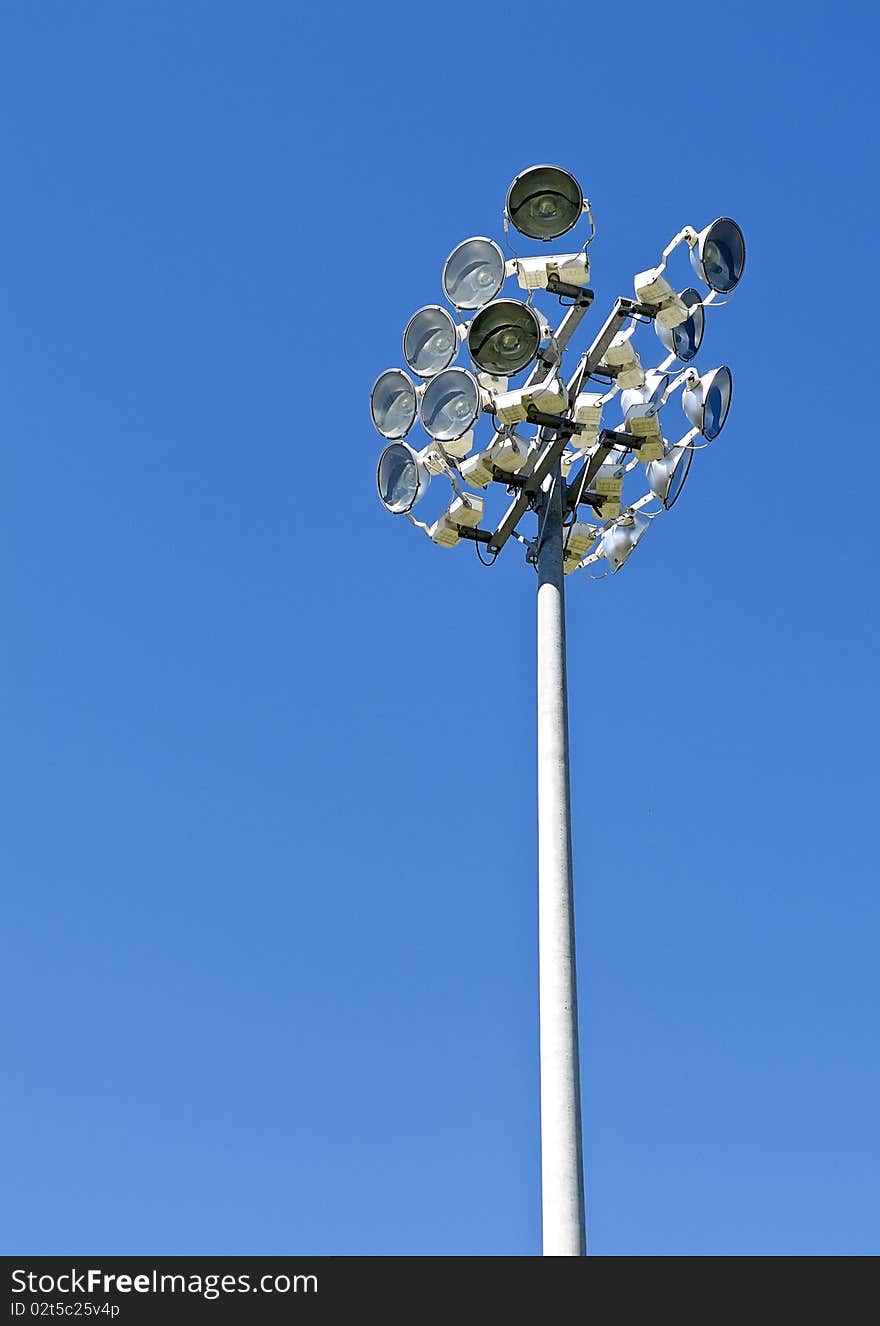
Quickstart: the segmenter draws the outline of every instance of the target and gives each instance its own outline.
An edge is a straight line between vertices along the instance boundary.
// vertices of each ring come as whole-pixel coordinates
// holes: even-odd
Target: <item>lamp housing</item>
[[[627,332],[620,332],[613,339],[603,355],[605,364],[616,370],[615,377],[617,386],[621,389],[643,386],[645,379],[645,373],[638,355]]]
[[[504,424],[512,424],[528,421],[530,408],[548,414],[559,414],[568,409],[568,395],[564,384],[557,370],[542,382],[532,384],[516,390],[498,394],[492,397],[492,407],[499,421]]]
[[[567,284],[585,287],[590,278],[590,261],[586,250],[578,253],[542,257],[516,258],[515,265],[518,284],[524,290],[546,289],[552,277]]]
[[[489,450],[471,455],[459,465],[459,473],[466,482],[476,487],[486,488],[493,478],[493,460]]]
[[[655,309],[654,319],[655,325],[670,329],[686,321],[688,316],[687,306],[681,300],[667,280],[654,268],[638,274],[634,279],[635,296],[639,302]]]
[[[576,397],[573,414],[574,421],[582,426],[577,444],[581,447],[591,446],[596,442],[601,424],[604,402],[604,397],[598,393],[583,391]]]
[[[514,432],[504,430],[497,434],[488,448],[488,453],[494,466],[507,473],[517,473],[525,465],[529,455],[529,443]]]

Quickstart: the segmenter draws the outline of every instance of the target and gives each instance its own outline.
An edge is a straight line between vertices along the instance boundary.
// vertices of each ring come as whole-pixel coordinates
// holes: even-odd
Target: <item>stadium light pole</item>
[[[586,572],[604,558],[608,574],[618,573],[656,517],[675,505],[697,452],[717,438],[728,416],[733,381],[726,365],[700,375],[691,364],[702,344],[706,308],[737,286],[745,265],[745,242],[737,223],[722,216],[699,232],[685,226],[663,250],[659,264],[634,277],[635,299],[619,297],[566,384],[561,375],[562,358],[593,301],[588,250],[595,234],[591,208],[574,176],[557,166],[535,166],[520,173],[508,189],[503,226],[542,244],[568,233],[586,213],[591,231],[580,252],[505,259],[497,242],[482,235],[459,243],[445,262],[441,286],[460,323],[440,305],[425,305],[409,318],[403,338],[404,358],[417,383],[399,367],[383,371],[371,391],[371,420],[387,442],[376,473],[380,499],[391,514],[402,514],[441,548],[472,541],[484,565],[492,565],[511,538],[523,544],[537,575],[537,699],[539,990],[543,1255],[583,1256],[587,1251],[581,1113],[565,629],[565,577],[576,569]],[[690,287],[677,293],[664,276],[671,254],[683,242],[706,295]],[[668,355],[647,373],[631,341],[639,324],[651,324]],[[451,483],[452,501],[429,523],[411,513],[441,474]],[[674,443],[664,436],[660,413],[678,391],[689,429]],[[513,499],[492,528],[484,527],[485,491],[495,484]],[[537,294],[555,297],[565,310],[555,330],[534,303]],[[649,491],[624,504],[623,488],[642,466]],[[483,414],[492,417],[494,432],[487,446],[475,451],[476,428]],[[529,294],[527,303],[497,296],[512,275]],[[429,439],[418,452],[404,440],[419,419]],[[611,429],[602,425],[605,412],[617,395],[622,419]],[[474,371],[453,364],[465,343]],[[518,527],[529,514],[538,520],[530,539]],[[529,370],[522,385],[511,390],[510,380]],[[578,519],[584,505],[597,524]]]
[[[537,507],[540,534],[536,553],[538,577],[537,614],[538,897],[539,901],[539,994],[543,1245],[545,1254],[586,1255],[586,1242],[572,855],[563,542],[562,473],[558,462],[545,482]]]

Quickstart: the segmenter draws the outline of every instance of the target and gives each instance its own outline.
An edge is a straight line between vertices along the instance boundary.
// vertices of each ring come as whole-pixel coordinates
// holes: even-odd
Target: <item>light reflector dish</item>
[[[694,453],[689,447],[677,445],[669,449],[664,457],[652,461],[646,465],[646,476],[649,488],[667,510],[672,508],[680,495],[688,476]]]
[[[407,434],[415,421],[417,410],[416,395],[414,385],[403,370],[393,368],[382,373],[373,386],[370,399],[371,418],[378,432],[383,436],[390,439],[402,438]]]
[[[478,309],[496,297],[505,280],[505,262],[501,249],[493,240],[483,237],[473,237],[459,244],[448,257],[443,269],[442,283],[445,296],[455,308],[465,310]]]
[[[699,234],[697,243],[690,249],[690,260],[696,274],[710,289],[722,294],[729,293],[736,287],[743,273],[746,253],[743,233],[737,223],[725,216],[715,220]]]
[[[428,305],[418,310],[410,319],[404,332],[403,343],[404,356],[409,367],[418,377],[429,378],[450,366],[458,351],[458,328],[449,313],[439,305]]]
[[[535,312],[527,305],[515,300],[503,299],[490,303],[477,313],[470,325],[467,339],[469,352],[474,363],[484,371],[497,376],[511,376],[525,368],[536,356],[541,340],[541,325]]]
[[[576,179],[564,169],[549,165],[538,165],[521,172],[513,181],[508,192],[505,211],[512,225],[522,234],[533,239],[549,241],[569,231],[580,218],[584,207],[583,193]]]
[[[452,441],[461,437],[472,427],[479,415],[481,406],[480,388],[474,376],[463,368],[449,368],[440,373],[429,382],[422,397],[421,406],[421,419],[424,427],[431,437],[440,442]]]
[[[686,321],[672,328],[663,327],[655,321],[655,331],[662,345],[681,362],[690,362],[698,353],[704,333],[705,319],[701,295],[692,287],[681,292],[680,298],[690,311],[690,315]]]
[[[380,458],[377,471],[377,483],[380,499],[387,510],[393,514],[405,514],[424,496],[430,481],[430,474],[411,447],[402,442],[395,442],[385,448]]]

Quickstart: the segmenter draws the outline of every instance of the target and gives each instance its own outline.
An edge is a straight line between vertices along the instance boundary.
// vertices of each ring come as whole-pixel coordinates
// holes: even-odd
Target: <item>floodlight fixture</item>
[[[694,454],[693,449],[685,443],[680,443],[668,448],[662,457],[652,460],[646,465],[645,472],[650,491],[661,503],[665,510],[671,509],[679,497],[689,473]]]
[[[370,406],[373,424],[381,435],[389,439],[404,438],[414,424],[417,412],[416,387],[402,369],[393,368],[383,372],[375,382],[371,391]]]
[[[491,406],[498,420],[505,425],[528,421],[532,412],[557,415],[568,409],[568,395],[564,384],[557,370],[553,370],[544,380],[515,390],[491,395]]]
[[[430,481],[430,473],[423,461],[406,442],[394,442],[384,449],[380,457],[377,472],[377,485],[381,502],[391,514],[406,514],[426,494]]]
[[[628,389],[621,393],[620,403],[623,414],[625,431],[642,440],[638,453],[638,460],[646,461],[658,458],[663,454],[661,435],[660,410],[665,401],[664,393],[669,381],[667,374],[652,370],[646,376],[645,382],[641,388]]]
[[[682,291],[679,297],[690,313],[686,320],[671,328],[663,325],[655,320],[655,331],[665,349],[681,362],[689,362],[696,356],[702,341],[705,324],[705,316],[702,297],[699,292],[691,287]]]
[[[665,391],[669,384],[670,376],[668,372],[659,368],[653,368],[646,371],[643,382],[639,387],[624,389],[620,395],[620,406],[625,416],[634,405],[649,403],[658,406],[665,403]]]
[[[743,273],[746,254],[744,236],[739,226],[730,218],[722,217],[715,220],[701,232],[688,236],[691,264],[696,274],[712,290],[720,294],[729,293],[736,287]]]
[[[461,438],[472,429],[479,415],[482,404],[481,390],[475,377],[467,369],[452,367],[439,373],[428,382],[421,399],[420,415],[423,426],[430,436],[442,443],[451,442]]]
[[[617,333],[606,350],[604,357],[605,364],[613,369],[617,386],[622,389],[642,386],[645,381],[645,373],[639,357],[631,341],[631,330]]]
[[[488,453],[495,467],[502,471],[509,473],[517,473],[522,469],[528,460],[529,452],[529,443],[512,430],[506,428],[498,433],[488,449]]]
[[[494,479],[493,460],[491,453],[487,450],[470,456],[461,462],[458,468],[461,478],[467,483],[479,488],[485,488]]]
[[[458,351],[460,336],[459,328],[447,310],[433,303],[420,309],[409,319],[403,337],[404,357],[411,371],[421,378],[430,378],[449,366],[455,358]]]
[[[585,208],[585,200],[580,186],[573,175],[561,168],[549,165],[537,165],[518,174],[509,188],[505,208],[505,218],[522,234],[529,238],[545,241],[555,239],[570,230],[576,224]]]
[[[584,391],[579,393],[576,398],[573,413],[575,422],[582,426],[578,438],[578,446],[583,447],[591,446],[596,442],[601,424],[603,410],[605,402],[605,396],[598,393]]]
[[[484,509],[484,497],[472,494],[458,494],[454,499],[447,513],[449,519],[459,527],[475,528],[479,525]]]
[[[449,548],[459,543],[462,537],[462,530],[474,529],[479,525],[484,509],[484,499],[480,496],[472,494],[459,494],[454,499],[449,508],[430,525],[426,527],[426,533],[437,546]]]
[[[639,542],[650,524],[647,518],[637,513],[632,513],[617,520],[603,536],[597,554],[607,560],[613,573],[618,572]]]
[[[601,527],[581,522],[574,522],[566,527],[563,548],[563,571],[566,576],[580,568],[584,558],[594,547],[601,533]]]
[[[624,473],[623,465],[627,452],[614,448],[599,467],[592,480],[591,488],[599,500],[593,499],[594,506],[598,514],[603,520],[614,519],[620,515]]]
[[[445,262],[442,277],[444,295],[457,310],[476,310],[496,297],[506,278],[507,273],[505,260],[498,243],[488,238],[479,236],[465,240],[454,249]]]
[[[716,438],[723,428],[730,406],[732,391],[732,379],[730,370],[726,365],[700,375],[694,370],[689,370],[686,380],[686,387],[682,395],[682,405],[688,421],[708,440]]]
[[[451,463],[462,459],[468,455],[474,445],[474,431],[471,427],[457,439],[433,440],[418,453],[428,466],[431,473],[449,472]]]
[[[515,259],[513,263],[519,285],[522,289],[531,291],[545,289],[554,281],[573,286],[585,287],[590,279],[590,261],[586,250],[577,253]]]
[[[589,553],[596,543],[601,531],[601,527],[584,522],[574,521],[566,530],[564,542],[566,556],[574,556],[579,560]]]
[[[542,326],[537,314],[529,305],[510,299],[500,299],[485,305],[475,316],[469,326],[467,337],[468,350],[473,361],[481,370],[494,375],[510,376],[519,372],[529,365],[536,356],[542,339]]]
[[[636,275],[634,282],[636,300],[654,310],[653,319],[656,326],[671,329],[686,321],[688,316],[687,307],[658,269],[654,268]]]

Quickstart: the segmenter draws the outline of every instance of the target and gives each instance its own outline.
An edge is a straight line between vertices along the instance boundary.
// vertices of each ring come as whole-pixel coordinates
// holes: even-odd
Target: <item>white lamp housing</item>
[[[439,546],[448,548],[457,545],[460,541],[459,527],[449,519],[448,515],[444,514],[437,519],[427,530],[428,537]]]
[[[493,397],[493,407],[498,418],[504,425],[527,421],[529,406],[544,413],[557,414],[568,409],[568,398],[566,389],[558,372],[541,382],[512,391],[499,394]]]
[[[581,392],[576,399],[574,409],[574,421],[583,427],[578,439],[579,445],[583,447],[591,446],[596,442],[601,423],[604,401],[602,394],[589,392]]]
[[[484,507],[484,500],[481,496],[467,494],[456,496],[446,513],[449,519],[458,526],[464,526],[470,528],[475,528],[479,525],[482,518]]]
[[[479,384],[484,390],[493,394],[505,393],[508,389],[509,381],[509,377],[494,375],[483,371],[479,371],[476,376]]]
[[[590,279],[589,255],[585,252],[544,257],[519,258],[514,261],[518,283],[523,290],[545,289],[551,277],[555,277],[561,282],[584,287]]]
[[[476,528],[482,518],[484,507],[484,498],[475,495],[467,494],[456,496],[450,506],[428,529],[428,536],[438,545],[444,547],[453,547],[461,540],[460,528]]]
[[[669,283],[655,267],[637,275],[634,279],[635,294],[638,301],[657,309],[655,316],[656,323],[665,328],[672,328],[686,321],[689,315],[688,307],[676,293]]]
[[[663,451],[659,411],[663,403],[663,395],[669,379],[666,374],[651,371],[646,376],[644,385],[640,388],[627,390],[621,393],[620,402],[624,417],[624,429],[635,437],[642,439],[643,444],[638,453],[638,459],[646,462],[662,457]]]
[[[449,455],[457,459],[462,459],[468,455],[473,447],[474,437],[474,429],[472,428],[467,431],[459,438],[450,440],[442,443],[443,449]]]
[[[420,459],[427,467],[432,474],[440,474],[448,469],[447,457],[457,461],[462,459],[468,455],[472,448],[474,440],[474,430],[471,429],[459,438],[444,442],[431,442],[418,453]]]
[[[607,365],[618,370],[616,377],[617,386],[621,389],[643,386],[645,379],[645,373],[638,355],[632,343],[628,332],[620,332],[615,336],[605,353],[604,360]]]
[[[493,480],[492,468],[493,464],[492,456],[487,450],[470,456],[459,465],[459,472],[463,480],[475,487],[484,488]]]
[[[604,520],[613,519],[620,515],[623,481],[623,477],[608,477],[596,478],[593,483],[593,490],[604,499],[598,509],[599,516]]]
[[[529,451],[529,446],[527,442],[514,433],[503,432],[497,435],[488,449],[488,453],[491,457],[493,464],[499,469],[509,473],[515,473],[522,469],[528,459]]]
[[[566,529],[566,556],[572,556],[579,560],[589,552],[596,542],[600,532],[598,527],[585,522],[576,522]]]

